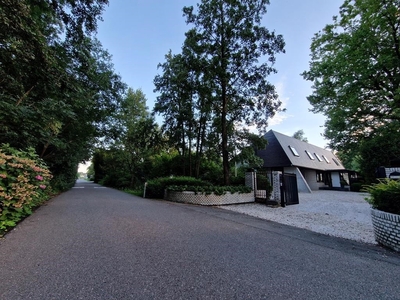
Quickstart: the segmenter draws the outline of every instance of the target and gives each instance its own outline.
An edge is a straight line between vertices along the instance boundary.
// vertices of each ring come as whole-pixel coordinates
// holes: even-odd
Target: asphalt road
[[[400,299],[400,255],[379,247],[326,236],[300,229],[271,222],[217,208],[188,205],[140,198],[90,183],[78,183],[75,188],[55,198],[39,209],[0,241],[0,299],[184,299],[396,299]]]

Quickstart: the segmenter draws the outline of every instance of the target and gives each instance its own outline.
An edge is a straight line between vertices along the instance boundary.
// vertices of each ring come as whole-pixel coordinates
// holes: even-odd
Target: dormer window
[[[289,148],[293,154],[295,156],[299,157],[299,154],[295,148],[291,146],[289,146]]]
[[[311,160],[315,160],[314,155],[313,157],[312,153],[307,150],[305,150],[306,153]]]
[[[319,162],[322,162],[323,161],[319,155],[315,153],[314,154],[316,158],[317,158]]]
[[[340,166],[340,163],[334,158],[332,158],[332,159],[337,166]]]
[[[329,160],[326,156],[322,155],[323,159],[329,164],[330,164],[330,161]]]

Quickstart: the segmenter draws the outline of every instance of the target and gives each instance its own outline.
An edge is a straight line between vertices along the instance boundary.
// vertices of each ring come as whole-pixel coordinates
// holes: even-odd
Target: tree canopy
[[[229,162],[234,156],[235,143],[234,138],[236,129],[240,124],[255,125],[260,129],[264,129],[268,120],[280,107],[280,101],[273,85],[267,81],[267,76],[277,71],[273,67],[276,53],[283,52],[284,44],[283,37],[261,26],[261,19],[267,10],[268,0],[244,1],[202,0],[196,7],[184,7],[183,11],[187,23],[194,26],[186,34],[185,42],[180,55],[167,57],[170,67],[185,61],[183,72],[174,72],[174,78],[179,84],[172,87],[167,85],[161,78],[170,78],[166,68],[164,67],[164,75],[156,78],[156,86],[159,91],[161,82],[164,90],[156,105],[156,111],[159,112],[167,96],[176,101],[188,101],[188,106],[174,106],[179,109],[177,113],[187,117],[191,114],[205,117],[200,123],[201,117],[197,118],[199,126],[191,128],[202,130],[202,124],[208,124],[212,129],[206,139],[214,141],[214,148],[222,156],[223,166],[224,184],[229,184]]]
[[[313,82],[313,93],[308,98],[313,107],[313,111],[327,115],[325,135],[331,142],[330,147],[337,149],[347,149],[356,148],[361,142],[383,134],[399,134],[400,122],[400,0],[346,0],[340,9],[340,15],[333,18],[333,24],[328,25],[320,32],[314,36],[311,46],[311,57],[310,68],[302,74],[305,79]]]
[[[114,71],[110,56],[94,37],[98,21],[104,8],[108,4],[108,0],[79,0],[51,1],[41,0],[37,1],[27,0],[18,1],[0,0],[0,80],[1,84],[0,99],[0,142],[22,149],[34,147],[41,158],[47,162],[54,176],[53,182],[58,182],[61,188],[67,188],[74,183],[78,162],[88,158],[96,138],[104,134],[109,127],[110,117],[117,106],[125,87],[120,78]]]

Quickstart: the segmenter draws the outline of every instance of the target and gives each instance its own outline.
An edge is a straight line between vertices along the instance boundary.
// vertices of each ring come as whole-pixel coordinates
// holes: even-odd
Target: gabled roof
[[[288,167],[293,166],[319,170],[323,171],[336,170],[345,170],[345,169],[340,160],[330,151],[302,141],[296,139],[271,130],[264,135],[268,142],[266,149],[257,151],[257,155],[265,161],[263,167],[271,168],[278,167]]]

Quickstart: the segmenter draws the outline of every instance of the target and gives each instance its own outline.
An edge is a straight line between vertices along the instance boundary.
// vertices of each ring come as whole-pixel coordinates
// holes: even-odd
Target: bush
[[[243,186],[194,186],[182,185],[178,186],[176,185],[172,185],[167,187],[167,190],[172,191],[180,191],[178,192],[186,191],[192,191],[196,193],[203,193],[207,195],[210,194],[214,193],[216,195],[223,195],[229,192],[233,194],[234,193],[238,193],[240,194],[245,193],[249,193],[253,190],[249,187]]]
[[[370,185],[365,187],[364,190],[370,194],[370,197],[365,199],[376,209],[390,213],[396,214],[400,214],[400,181],[393,180],[389,179],[382,179],[378,183]]]
[[[25,151],[20,151],[3,144],[0,148],[0,234],[4,233],[9,227],[15,226],[18,221],[31,214],[33,209],[41,204],[50,197],[49,181],[52,177],[46,165],[35,153],[33,147]]]
[[[183,177],[165,177],[153,179],[148,181],[146,189],[146,198],[155,198],[162,199],[164,196],[164,190],[169,186],[180,186],[184,185],[195,186],[210,186],[210,183],[202,180],[191,177],[187,177],[181,176]]]
[[[350,186],[350,191],[356,192],[360,192],[362,189],[364,185],[363,183],[359,182],[354,182],[356,183],[352,183]]]

